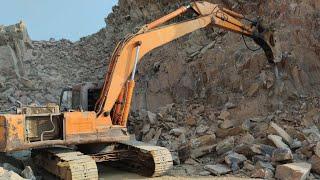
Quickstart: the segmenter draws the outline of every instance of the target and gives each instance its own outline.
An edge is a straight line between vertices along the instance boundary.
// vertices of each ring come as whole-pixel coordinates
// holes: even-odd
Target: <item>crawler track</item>
[[[163,147],[150,145],[142,142],[136,141],[127,141],[125,142],[120,142],[120,146],[123,148],[127,148],[128,152],[126,155],[120,155],[120,161],[112,162],[113,165],[133,171],[145,176],[152,177],[156,177],[161,176],[167,172],[173,166],[173,162],[171,154],[169,150]]]
[[[35,151],[35,159],[39,165],[51,173],[62,179],[69,180],[93,180],[98,179],[98,172],[96,162],[106,162],[116,167],[138,173],[144,176],[151,177],[156,177],[161,176],[167,172],[173,166],[173,162],[171,154],[168,149],[163,147],[150,145],[139,141],[125,141],[112,144],[115,148],[113,150],[106,152],[102,152],[91,154],[87,152],[80,152],[65,148],[52,148]]]
[[[51,173],[62,179],[69,180],[98,180],[98,172],[97,168],[96,163],[91,157],[87,155],[83,155],[81,152],[75,151],[69,149],[61,148],[51,148],[40,152],[35,158],[39,165],[40,165],[45,169]]]

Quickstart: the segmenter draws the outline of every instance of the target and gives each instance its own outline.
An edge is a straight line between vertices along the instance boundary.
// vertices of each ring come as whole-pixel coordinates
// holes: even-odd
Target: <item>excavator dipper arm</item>
[[[139,32],[133,35],[128,36],[118,44],[111,58],[108,72],[106,75],[104,86],[96,105],[96,111],[98,115],[98,118],[110,118],[114,124],[125,126],[126,124],[130,108],[134,85],[134,79],[135,69],[137,64],[145,54],[156,48],[199,29],[212,25],[253,38],[257,42],[261,41],[259,45],[263,44],[265,52],[269,61],[272,62],[273,58],[270,42],[269,43],[270,38],[266,39],[261,33],[266,33],[267,31],[263,29],[263,31],[257,33],[257,28],[253,25],[251,26],[245,25],[237,19],[245,19],[245,17],[230,10],[218,7],[218,5],[200,1],[201,2],[195,2],[188,6],[184,6],[173,12],[141,28]],[[192,9],[199,15],[193,19],[178,23],[162,26],[166,22],[186,12],[188,9]],[[111,113],[112,108],[116,109],[116,112]],[[129,80],[131,74],[131,79]]]

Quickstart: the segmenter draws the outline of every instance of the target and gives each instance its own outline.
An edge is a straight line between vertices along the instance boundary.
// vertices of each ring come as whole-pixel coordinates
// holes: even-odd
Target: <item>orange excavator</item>
[[[42,167],[62,179],[98,179],[98,172],[96,162],[107,162],[113,165],[132,170],[146,176],[153,177],[162,175],[173,166],[172,156],[168,149],[132,140],[127,130],[127,123],[135,82],[135,75],[138,63],[145,54],[158,47],[166,44],[178,38],[205,27],[214,26],[240,34],[251,38],[263,49],[268,61],[272,64],[277,57],[275,52],[276,44],[272,31],[266,28],[258,21],[252,21],[242,15],[215,4],[199,1],[183,7],[151,23],[145,25],[136,33],[128,36],[118,43],[112,55],[104,83],[102,87],[94,83],[84,83],[71,88],[63,89],[60,106],[49,104],[45,106],[23,106],[17,109],[17,114],[0,114],[0,152],[10,152],[31,149],[34,160]],[[191,19],[176,23],[167,23],[172,19],[183,14],[188,11],[192,12],[197,15]],[[240,20],[249,22],[244,24]]]

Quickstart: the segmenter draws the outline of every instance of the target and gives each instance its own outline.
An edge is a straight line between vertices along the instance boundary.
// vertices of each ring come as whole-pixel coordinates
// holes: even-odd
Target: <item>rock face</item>
[[[32,48],[32,44],[27,32],[26,25],[22,22],[14,25],[8,26],[0,26],[0,88],[0,93],[1,91],[0,100],[0,111],[10,111],[9,103],[16,103],[14,102],[9,102],[17,100],[12,97],[15,90],[15,87],[20,85],[20,89],[24,86],[28,86],[28,82],[29,80],[25,78],[26,74],[25,75],[24,61],[27,57],[27,50]]]
[[[305,171],[295,170],[290,166],[281,164],[291,161],[295,162],[308,161],[312,162],[312,176],[318,178],[319,169],[318,164],[319,149],[317,144],[320,140],[320,101],[319,97],[320,81],[320,33],[320,0],[245,1],[241,0],[207,0],[210,2],[217,3],[253,18],[260,16],[277,31],[282,52],[283,60],[276,68],[268,63],[262,51],[253,52],[247,49],[239,35],[216,28],[207,28],[194,32],[167,45],[156,49],[146,55],[138,66],[136,88],[128,128],[139,140],[167,147],[175,157],[175,163],[181,165],[177,171],[194,176],[194,168],[203,175],[232,173],[236,175],[266,178],[274,178],[275,171],[273,165],[305,177]],[[0,25],[0,112],[14,112],[18,100],[24,104],[45,104],[49,102],[58,102],[61,88],[88,81],[102,83],[111,54],[117,42],[127,34],[136,32],[141,26],[191,1],[173,0],[169,1],[119,0],[118,4],[105,19],[107,26],[94,34],[74,42],[67,40],[31,41],[23,23],[6,27]],[[185,17],[178,17],[174,22],[185,20]],[[256,46],[246,38],[250,47]],[[251,172],[243,174],[242,169]],[[236,155],[231,157],[230,151]],[[188,12],[187,17],[193,16]],[[202,170],[206,166],[207,171]]]
[[[79,41],[74,43],[68,40],[63,39],[58,41],[53,40],[47,41],[30,41],[24,22],[10,26],[1,26],[0,31],[0,98],[0,112],[13,112],[17,104],[17,100],[24,104],[40,104],[44,105],[51,102],[55,103],[59,102],[59,97],[62,89],[83,82],[102,82],[107,64],[107,57],[111,54],[113,47],[113,41],[110,36],[106,37],[107,33],[104,28],[94,35],[83,38]],[[105,45],[104,41],[110,43]]]
[[[20,22],[20,23],[13,25],[5,27],[0,25],[0,63],[6,66],[1,66],[1,72],[3,73],[2,76],[6,76],[10,75],[14,77],[19,78],[23,77],[25,73],[23,67],[23,63],[27,49],[33,48],[32,47],[31,40],[28,35],[25,23],[24,22]]]

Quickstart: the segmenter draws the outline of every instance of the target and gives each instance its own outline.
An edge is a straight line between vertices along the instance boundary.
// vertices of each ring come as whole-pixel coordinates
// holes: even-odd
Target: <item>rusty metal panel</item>
[[[5,127],[7,132],[6,135],[6,140],[7,142],[5,150],[6,149],[11,149],[17,147],[22,147],[23,149],[24,143],[24,125],[25,115],[4,115],[4,116],[6,120],[6,125]]]
[[[127,133],[127,129],[122,127],[112,127],[114,128],[105,129],[105,131],[101,132],[87,133],[79,134],[81,133],[73,134],[68,134],[66,137],[66,142],[76,144],[93,143],[112,142],[116,142],[129,140],[130,138],[129,134]]]
[[[29,142],[40,141],[42,136],[42,140],[46,140],[61,139],[60,135],[63,117],[62,114],[36,114],[38,115],[28,116],[27,115],[25,123],[26,127],[26,140]]]
[[[6,120],[5,116],[1,115],[0,116],[0,148],[1,150],[5,148],[7,143],[6,142],[6,137],[7,139],[6,132],[7,134],[6,127],[7,127],[6,124]]]
[[[17,114],[24,114],[28,115],[41,114],[48,114],[50,113],[55,114],[60,112],[59,107],[58,105],[54,104],[49,104],[46,106],[27,106],[20,108],[17,109]]]

